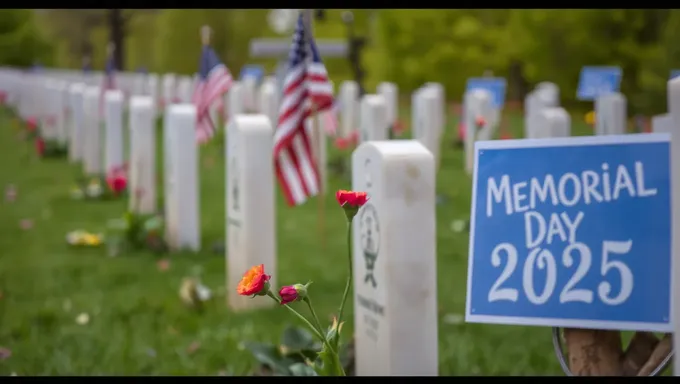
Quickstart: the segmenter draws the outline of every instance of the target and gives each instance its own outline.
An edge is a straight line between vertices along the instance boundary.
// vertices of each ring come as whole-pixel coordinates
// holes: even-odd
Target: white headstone
[[[386,104],[387,114],[387,121],[389,126],[393,126],[398,120],[398,88],[395,83],[387,82],[383,82],[377,85],[377,90],[378,94],[383,96]]]
[[[133,82],[133,94],[136,95],[148,95],[148,92],[146,91],[147,85],[147,75],[140,73],[138,73],[134,75]]]
[[[434,122],[434,126],[436,131],[438,142],[444,132],[446,120],[445,118],[446,110],[445,94],[445,90],[442,84],[434,82],[430,82],[425,84],[425,88],[431,89],[436,98],[435,109]]]
[[[173,73],[163,74],[162,81],[162,104],[165,105],[173,104],[176,99],[176,77]]]
[[[57,140],[60,145],[67,145],[68,141],[67,123],[68,117],[68,102],[67,83],[60,80],[54,82],[55,92],[55,107],[54,105],[55,113],[55,125]]]
[[[492,109],[491,102],[492,95],[487,91],[482,89],[474,89],[465,93],[464,100],[464,106],[465,130],[466,128],[464,145],[465,153],[465,169],[468,174],[472,174],[474,163],[474,143],[478,138],[478,134],[477,119],[481,117],[488,120],[490,114]]]
[[[69,143],[68,147],[69,153],[69,162],[76,162],[83,159],[84,145],[84,92],[86,87],[84,83],[74,83],[69,86],[69,104],[70,108]]]
[[[84,139],[83,148],[83,156],[84,174],[92,176],[99,176],[104,174],[101,131],[101,122],[100,113],[101,105],[100,101],[101,97],[101,92],[99,87],[90,86],[85,89],[83,100],[84,116],[83,135]]]
[[[668,114],[663,114],[657,115],[652,117],[652,133],[673,133],[673,122],[672,117],[669,112]]]
[[[438,353],[435,186],[435,163],[431,152],[416,140],[393,140],[362,143],[354,152],[352,158],[352,190],[366,191],[370,199],[353,220],[353,247],[355,362],[357,376],[437,376],[439,362]]]
[[[58,94],[54,81],[50,80],[46,80],[43,84],[40,90],[38,102],[40,110],[39,119],[40,123],[39,126],[40,133],[43,138],[47,140],[57,140],[56,119],[58,100],[59,95]]]
[[[388,140],[388,131],[389,127],[386,102],[382,95],[373,95],[367,94],[362,97],[360,109],[360,127],[361,133],[360,138],[360,142],[384,140]]]
[[[341,84],[340,91],[341,119],[340,134],[341,137],[347,137],[353,133],[357,128],[358,116],[359,90],[357,83],[353,81],[345,81]]]
[[[536,91],[544,93],[544,94],[549,106],[555,107],[559,106],[559,87],[555,83],[549,82],[542,82],[536,85]]]
[[[233,82],[227,96],[228,100],[228,113],[230,117],[233,116],[246,113],[244,102],[244,90],[243,85],[239,82]]]
[[[191,103],[192,96],[193,92],[193,79],[188,76],[179,76],[177,83],[177,95],[181,103]]]
[[[259,89],[259,112],[265,115],[269,118],[272,127],[276,126],[278,122],[279,105],[278,94],[275,82],[265,81]]]
[[[227,131],[228,138],[225,146],[227,162],[226,173],[226,192],[227,282],[227,287],[235,287],[240,280],[244,271],[255,265],[263,264],[271,272],[277,271],[275,237],[275,202],[273,161],[261,155],[273,152],[273,130],[268,117],[262,114],[252,115],[237,114],[230,119]],[[266,306],[271,306],[274,302],[265,298],[252,299],[247,297],[239,296],[233,288],[228,294],[228,305],[235,310],[243,310]],[[271,286],[276,287],[276,274],[272,273]]]
[[[251,113],[255,111],[257,106],[256,104],[257,94],[257,79],[253,76],[245,76],[242,81],[243,103],[246,112]]]
[[[537,121],[543,128],[540,132],[541,136],[535,138],[563,137],[567,137],[571,136],[571,119],[569,113],[564,108],[558,107],[544,108],[539,115]]]
[[[615,92],[598,97],[595,101],[596,124],[595,131],[596,135],[607,135],[626,134],[627,123],[626,98],[621,93]]]
[[[667,98],[668,110],[672,120],[672,126],[670,150],[670,163],[673,165],[680,164],[680,135],[677,134],[680,126],[680,78],[676,77],[668,81]],[[680,295],[676,294],[680,291],[680,237],[675,235],[671,237],[672,276],[671,283],[671,297],[672,301],[671,306],[671,317],[673,324],[675,335],[680,335]],[[678,191],[680,191],[680,167],[675,166],[671,166],[671,203],[671,225],[675,232],[680,228],[680,201]],[[674,376],[680,376],[680,353],[675,353],[673,358],[674,360]],[[680,337],[673,337],[673,351],[680,351]]]
[[[190,104],[172,104],[166,110],[165,123],[165,146],[166,155],[165,195],[166,241],[172,250],[185,249],[196,251],[200,250],[198,163],[197,158],[196,129],[196,107]]]
[[[551,102],[550,96],[547,92],[533,91],[526,96],[524,106],[525,117],[524,122],[525,123],[524,128],[525,138],[533,138],[545,136],[545,133],[540,131],[543,129],[540,125],[536,123],[539,115],[543,109],[555,106]]]
[[[121,90],[107,90],[104,95],[105,132],[105,168],[106,172],[123,165],[124,161],[123,118],[123,110],[124,96]]]
[[[130,100],[129,114],[130,146],[130,187],[129,210],[142,214],[148,214],[155,213],[157,208],[156,204],[156,143],[154,107],[154,100],[148,96],[133,96]]]
[[[147,84],[146,91],[146,95],[152,97],[154,101],[154,105],[155,115],[163,113],[163,110],[159,106],[159,76],[155,73],[150,73],[146,76]]]

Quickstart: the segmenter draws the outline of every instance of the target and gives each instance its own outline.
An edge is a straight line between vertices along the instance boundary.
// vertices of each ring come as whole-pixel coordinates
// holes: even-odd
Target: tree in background
[[[10,9],[0,10],[0,65],[23,67],[31,66],[37,61],[44,65],[53,65],[53,48],[38,27],[34,10]]]

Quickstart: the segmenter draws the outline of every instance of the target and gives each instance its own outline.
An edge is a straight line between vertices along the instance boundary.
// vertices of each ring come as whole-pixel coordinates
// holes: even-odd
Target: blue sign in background
[[[496,149],[483,146],[493,146],[492,142],[478,143],[476,171],[472,213],[466,319],[473,322],[554,326],[577,326],[587,328],[645,330],[670,332],[670,282],[671,276],[669,143],[665,136],[656,136],[656,141],[619,144],[600,144]],[[585,203],[582,198],[575,206],[555,205],[549,200],[528,209],[541,215],[548,224],[551,214],[566,214],[573,221],[581,211],[584,215],[575,232],[575,242],[583,243],[590,251],[590,265],[583,265],[584,259],[577,250],[571,253],[571,266],[562,253],[569,243],[558,236],[549,245],[545,240],[536,247],[549,250],[553,256],[557,280],[553,291],[540,305],[530,301],[524,288],[525,262],[532,249],[527,249],[525,212],[506,213],[506,204],[492,201],[492,216],[487,215],[487,188],[492,177],[499,186],[503,175],[509,175],[511,195],[513,185],[519,182],[530,182],[534,177],[542,184],[546,175],[552,175],[557,189],[561,175],[572,173],[583,179],[582,171],[590,170],[602,176],[602,164],[608,163],[611,187],[615,187],[617,166],[625,166],[635,187],[637,182],[635,162],[643,163],[645,189],[657,189],[656,195],[649,197],[631,197],[625,188],[617,200]],[[517,251],[517,264],[498,289],[513,289],[517,291],[517,300],[489,300],[490,291],[508,265],[508,252],[499,252],[496,267],[492,263],[492,252],[500,243],[510,243]],[[616,297],[621,291],[622,275],[615,266],[602,275],[602,268],[615,261],[622,263],[632,272],[633,287],[629,297],[618,305],[606,304],[600,297],[601,283],[609,283],[611,290],[605,296],[609,298]],[[592,302],[560,302],[561,295],[579,267],[584,268],[585,275],[570,289],[592,291]],[[530,266],[534,277],[529,280],[536,295],[541,296],[546,285],[546,263],[542,269],[537,261]],[[610,253],[603,261],[603,241],[624,242],[632,239],[630,251],[624,254]],[[573,185],[570,181],[564,191],[567,198],[574,195]],[[530,188],[522,189],[528,196],[520,205],[528,205]],[[590,140],[585,138],[568,138],[559,140]],[[568,237],[569,233],[564,221],[560,219]],[[536,234],[536,220],[531,233]]]
[[[673,69],[675,70],[671,70],[671,73],[670,78],[672,79],[676,77],[680,76],[680,70],[678,69]]]
[[[263,66],[259,65],[246,65],[241,68],[239,77],[241,81],[247,76],[251,76],[256,78],[258,85],[262,81],[265,72]]]
[[[490,77],[486,78],[468,78],[466,85],[466,92],[476,89],[483,89],[492,94],[492,106],[495,108],[500,108],[504,105],[504,101],[506,90],[506,82],[505,78]]]
[[[622,71],[620,67],[608,66],[584,66],[580,73],[579,82],[577,92],[577,99],[589,101],[596,99],[600,95],[618,91],[620,87],[620,83],[622,75]]]

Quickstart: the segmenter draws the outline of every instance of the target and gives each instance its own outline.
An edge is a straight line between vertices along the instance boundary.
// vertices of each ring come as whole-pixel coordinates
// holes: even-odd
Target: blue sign
[[[483,78],[468,78],[466,85],[466,92],[476,89],[482,89],[488,91],[492,96],[492,106],[495,108],[503,108],[506,89],[506,82],[505,78],[489,77]]]
[[[248,76],[256,77],[258,85],[262,81],[265,72],[263,67],[260,65],[246,65],[242,67],[240,74],[240,80],[244,80],[243,79]]]
[[[672,79],[676,77],[680,76],[680,70],[676,69],[672,70],[671,69],[671,73],[670,78]]]
[[[594,100],[599,96],[604,94],[618,91],[620,87],[620,83],[622,75],[622,71],[620,67],[608,66],[586,66],[581,69],[577,93],[577,99],[590,101]]]
[[[482,141],[475,144],[475,163],[471,215],[466,318],[468,322],[641,331],[672,332],[670,319],[671,241],[669,146],[670,134],[631,134],[612,136],[591,136],[537,140],[514,140]]]

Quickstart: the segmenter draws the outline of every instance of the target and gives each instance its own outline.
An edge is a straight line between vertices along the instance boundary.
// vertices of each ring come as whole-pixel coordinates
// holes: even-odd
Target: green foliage
[[[24,9],[5,9],[0,11],[0,65],[4,65],[26,67],[31,65],[37,61],[45,65],[53,65],[53,48],[47,41],[37,24],[34,10]]]
[[[315,341],[315,337],[306,329],[292,326],[287,326],[283,332],[279,346],[271,344],[258,342],[248,342],[244,343],[244,348],[251,353],[260,365],[258,373],[277,376],[318,376],[312,363],[322,351],[322,347],[319,343]],[[341,362],[347,372],[352,362],[349,358],[349,354],[347,348],[341,352]]]
[[[361,59],[366,70],[365,86],[370,93],[380,81],[393,81],[398,85],[402,94],[407,94],[427,81],[438,81],[444,85],[449,98],[460,99],[468,77],[483,75],[488,70],[508,79],[508,99],[522,99],[528,88],[542,81],[552,81],[560,86],[562,103],[567,106],[576,106],[575,93],[580,69],[585,65],[617,65],[623,67],[622,91],[628,96],[630,113],[657,113],[665,110],[665,86],[671,68],[680,66],[680,50],[675,40],[680,30],[680,11],[667,9],[619,9],[615,10],[577,9],[550,10],[542,9],[456,9],[418,10],[387,9],[331,9],[326,11],[326,20],[313,23],[316,39],[347,39],[348,29],[342,20],[343,11],[353,11],[355,34],[369,38]],[[195,73],[200,50],[199,28],[206,23],[213,28],[212,44],[220,57],[236,76],[244,64],[261,64],[270,72],[281,58],[249,58],[250,39],[263,37],[289,39],[270,30],[266,18],[269,10],[170,9],[153,12],[125,10],[131,17],[127,26],[126,60],[129,68],[144,66],[155,72]],[[96,19],[97,15],[85,10],[51,10],[45,22],[54,32],[58,64],[62,66],[80,66],[81,56],[74,53],[84,35],[94,49],[94,67],[103,65],[105,44],[108,34],[107,24]],[[21,36],[35,36],[34,28],[25,22],[33,14],[25,10],[3,10],[0,14],[0,48],[5,40],[19,41]],[[353,77],[348,58],[323,58],[335,85]],[[0,59],[15,52],[26,55],[23,49],[0,51]],[[64,45],[65,35],[72,43]]]

